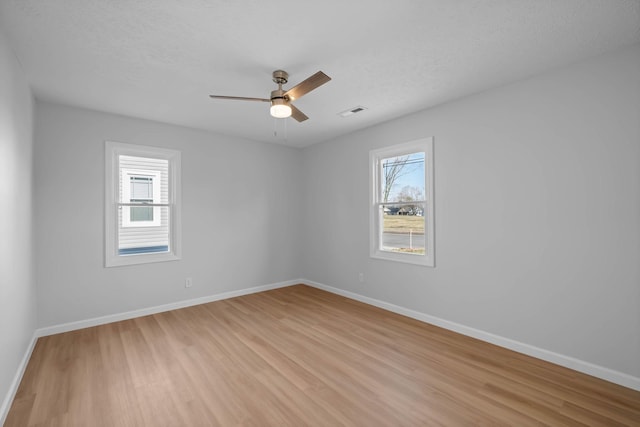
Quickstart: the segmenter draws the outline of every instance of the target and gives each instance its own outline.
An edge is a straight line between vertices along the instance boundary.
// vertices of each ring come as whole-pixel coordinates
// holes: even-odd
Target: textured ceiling
[[[38,99],[192,127],[255,140],[302,147],[457,98],[528,77],[539,72],[640,41],[640,2],[636,0],[439,0],[353,1],[249,0],[0,0],[0,23],[18,57]],[[282,68],[290,73],[289,88],[320,69],[334,79],[294,103],[311,118],[305,122],[270,118],[267,103],[212,100],[207,94],[265,97],[277,86],[271,81],[271,71]],[[343,119],[336,113],[362,104],[368,110]]]

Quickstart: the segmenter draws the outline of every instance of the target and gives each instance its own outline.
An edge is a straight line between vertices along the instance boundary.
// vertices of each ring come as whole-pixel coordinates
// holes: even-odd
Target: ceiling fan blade
[[[332,79],[321,71],[319,71],[294,87],[285,92],[284,96],[292,101],[298,99],[309,92],[326,83]]]
[[[298,122],[302,122],[308,119],[308,117],[302,112],[294,106],[290,104],[289,104],[292,110],[292,112],[291,117],[298,121]]]
[[[229,96],[213,95],[209,95],[211,98],[218,99],[240,100],[245,101],[254,101],[267,102],[271,102],[271,99],[261,98],[241,97]]]

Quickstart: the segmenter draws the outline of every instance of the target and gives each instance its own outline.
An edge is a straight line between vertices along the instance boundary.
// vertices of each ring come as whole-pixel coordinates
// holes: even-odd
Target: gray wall
[[[35,147],[36,245],[39,327],[77,321],[294,279],[301,276],[297,242],[301,218],[296,208],[301,194],[299,175],[299,151],[291,148],[254,142],[157,123],[46,103],[38,102],[36,108]],[[170,262],[122,267],[104,268],[104,140],[171,148],[182,150],[182,235],[183,249],[182,260]],[[183,283],[186,277],[193,277],[193,288],[186,289]]]
[[[307,279],[457,323],[635,376],[640,377],[640,45],[399,119],[323,144],[311,146],[303,151],[305,179],[304,273]],[[430,136],[435,140],[436,269],[369,259],[368,190],[368,153],[371,149]],[[365,274],[365,283],[358,283],[358,272]]]
[[[8,400],[6,400],[17,371],[34,335],[36,324],[36,305],[35,284],[33,276],[32,237],[32,138],[33,100],[28,84],[16,59],[0,29],[0,406],[0,425]]]

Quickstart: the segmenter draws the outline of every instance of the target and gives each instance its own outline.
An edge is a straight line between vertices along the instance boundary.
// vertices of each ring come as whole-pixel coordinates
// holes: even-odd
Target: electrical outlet
[[[361,283],[365,282],[364,281],[364,272],[363,274],[362,272],[358,274],[358,281]]]
[[[192,278],[186,278],[185,281],[185,288],[189,288],[192,287],[193,283]]]

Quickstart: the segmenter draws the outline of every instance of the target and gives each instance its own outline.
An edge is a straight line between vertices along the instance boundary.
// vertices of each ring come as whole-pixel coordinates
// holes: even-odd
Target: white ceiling
[[[255,140],[302,147],[474,93],[629,44],[640,42],[640,2],[636,0],[447,0],[346,1],[256,0],[0,0],[0,23],[18,57],[38,99],[192,127]],[[214,100],[208,94],[265,97],[277,86],[271,81],[271,71],[282,68],[290,73],[288,89],[320,69],[333,79],[294,104],[311,118],[305,122],[270,118],[267,103]],[[336,113],[362,104],[368,110],[344,119]]]

